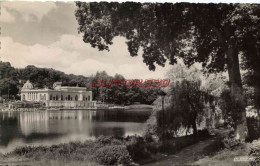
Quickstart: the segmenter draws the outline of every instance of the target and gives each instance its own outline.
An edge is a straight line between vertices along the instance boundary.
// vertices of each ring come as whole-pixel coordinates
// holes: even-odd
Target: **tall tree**
[[[19,83],[17,77],[17,75],[14,68],[13,68],[9,62],[4,62],[0,61],[0,95],[2,98],[9,99],[13,99],[16,97],[19,90]]]
[[[185,64],[189,66],[196,62],[201,62],[204,68],[209,72],[215,72],[227,70],[229,75],[229,79],[231,86],[232,110],[237,112],[239,116],[236,120],[235,135],[237,139],[245,140],[247,133],[245,106],[239,63],[239,54],[250,48],[241,46],[246,37],[240,34],[246,32],[253,27],[259,27],[260,9],[260,5],[252,4],[197,4],[179,3],[175,4],[167,3],[136,3],[132,2],[120,3],[109,3],[105,2],[99,3],[92,3],[76,2],[77,8],[75,15],[79,25],[78,31],[83,34],[83,41],[92,45],[100,50],[109,50],[109,45],[113,44],[112,40],[116,36],[122,36],[126,37],[129,52],[131,56],[136,56],[140,47],[143,47],[143,56],[144,62],[148,65],[150,70],[155,70],[155,64],[164,66],[168,59],[171,65],[177,63],[177,57],[183,58]]]

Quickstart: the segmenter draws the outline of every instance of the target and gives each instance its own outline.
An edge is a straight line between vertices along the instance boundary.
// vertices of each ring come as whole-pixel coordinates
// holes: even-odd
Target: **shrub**
[[[149,118],[146,122],[145,128],[144,131],[144,139],[148,142],[158,141],[159,140],[159,136],[160,134],[158,129],[157,118],[157,111],[153,111]]]
[[[126,146],[122,145],[114,145],[110,146],[104,146],[104,147],[97,150],[94,155],[93,159],[98,163],[104,165],[113,165],[124,164],[128,164],[132,161],[131,157],[128,152]]]
[[[13,153],[18,155],[22,156],[32,151],[33,147],[29,146],[21,146],[23,147],[18,147],[14,149]]]
[[[254,140],[256,140],[260,138],[260,123],[258,119],[254,117],[247,117],[248,132],[248,136],[246,141],[251,142]]]
[[[101,144],[102,145],[123,145],[122,141],[119,141],[121,140],[114,138],[116,137],[110,136],[99,136],[96,141],[97,142]]]
[[[101,135],[103,136],[99,136],[96,141],[97,142],[103,145],[106,145],[110,144],[113,138],[112,136],[105,136]]]
[[[198,135],[203,137],[207,137],[211,135],[210,134],[208,130],[206,129],[202,129],[204,130],[198,130]]]
[[[226,137],[225,139],[224,137],[223,143],[225,148],[233,150],[234,149],[240,146],[241,145],[243,144],[239,141],[241,140],[238,140],[233,137]]]
[[[254,159],[250,161],[250,165],[252,166],[256,166],[260,165],[260,139],[258,140],[253,141],[252,145],[250,146],[249,155],[249,156],[253,158]]]
[[[147,144],[144,139],[144,138],[136,136],[132,136],[127,138],[126,146],[129,153],[132,159],[136,162],[137,162],[145,158],[149,158],[151,154],[150,153],[147,148]]]

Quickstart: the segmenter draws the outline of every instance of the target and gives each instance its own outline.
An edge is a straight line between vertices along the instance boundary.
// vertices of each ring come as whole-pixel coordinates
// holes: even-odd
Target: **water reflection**
[[[141,134],[144,124],[143,124],[149,117],[151,110],[142,110],[135,111],[131,110],[127,111],[116,111],[102,110],[94,111],[78,110],[76,111],[68,110],[62,111],[47,111],[25,112],[0,112],[0,152],[3,153],[10,151],[17,146],[26,145],[48,145],[62,143],[72,141],[83,141],[87,139],[94,139],[101,135],[127,136],[128,135]]]

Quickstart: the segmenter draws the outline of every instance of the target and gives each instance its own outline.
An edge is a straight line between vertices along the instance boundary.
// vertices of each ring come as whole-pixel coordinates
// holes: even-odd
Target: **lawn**
[[[222,150],[211,156],[206,157],[195,162],[194,165],[199,166],[248,166],[249,162],[243,161],[244,162],[234,161],[234,158],[239,157],[244,157],[248,156],[250,144],[245,144],[233,150],[227,149]]]

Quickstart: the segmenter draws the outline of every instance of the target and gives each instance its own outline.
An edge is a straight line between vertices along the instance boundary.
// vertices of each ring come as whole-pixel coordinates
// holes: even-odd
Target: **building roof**
[[[22,88],[23,90],[28,89],[33,89],[33,85],[31,84],[29,80],[27,80],[27,81]]]
[[[21,91],[24,92],[34,92],[32,91],[41,92],[62,92],[60,91],[67,92],[91,92],[93,91],[88,91],[86,87],[82,87],[74,86],[75,87],[69,86],[61,86],[62,83],[60,82],[55,82],[53,85],[53,89],[47,89],[49,88],[41,89],[34,89],[33,85],[31,84],[29,80],[24,84],[24,85]]]

